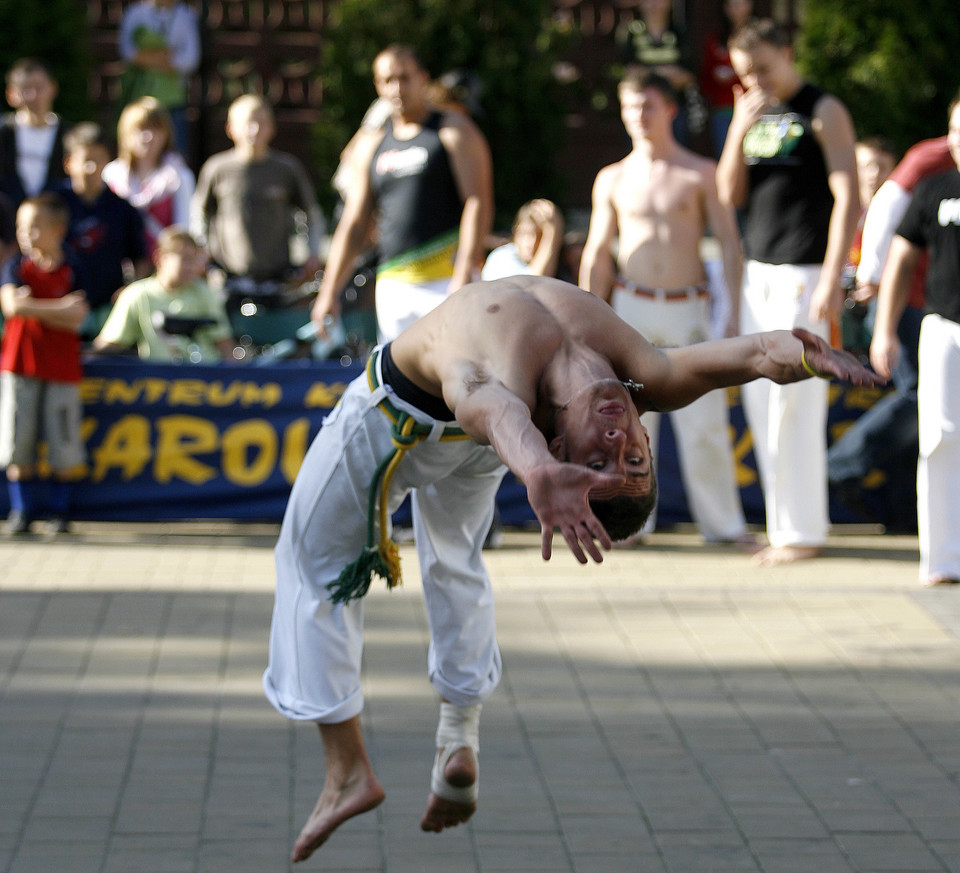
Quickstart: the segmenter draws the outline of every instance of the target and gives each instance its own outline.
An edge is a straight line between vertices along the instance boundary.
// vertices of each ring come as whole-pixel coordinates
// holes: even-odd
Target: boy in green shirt
[[[122,290],[93,346],[95,351],[116,352],[136,345],[140,357],[154,360],[199,363],[233,358],[234,341],[224,306],[203,278],[206,264],[206,255],[187,231],[174,225],[160,233],[154,259],[157,270],[155,275],[133,283]],[[189,321],[198,321],[194,330],[189,331]]]

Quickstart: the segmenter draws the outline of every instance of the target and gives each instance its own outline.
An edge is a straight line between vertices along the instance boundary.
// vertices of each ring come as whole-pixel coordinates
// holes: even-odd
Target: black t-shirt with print
[[[926,282],[926,310],[960,324],[960,172],[953,170],[923,179],[915,189],[910,204],[897,230],[898,234],[917,246],[926,247],[929,253],[929,265]]]

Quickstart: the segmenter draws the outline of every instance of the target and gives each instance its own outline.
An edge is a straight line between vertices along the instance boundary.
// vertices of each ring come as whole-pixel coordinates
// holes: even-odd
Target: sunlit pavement
[[[960,590],[923,590],[916,581],[916,540],[841,529],[820,559],[777,569],[759,569],[735,549],[705,546],[690,532],[657,534],[641,549],[610,552],[602,566],[581,567],[565,552],[544,565],[535,533],[508,531],[503,548],[486,553],[497,594],[504,679],[482,714],[480,808],[470,823],[437,836],[418,828],[428,789],[437,701],[425,677],[427,634],[414,553],[403,547],[405,586],[389,594],[377,582],[366,602],[366,731],[371,757],[388,797],[379,810],[348,822],[300,869],[402,873],[745,871],[820,873],[847,871],[960,871]],[[274,528],[215,525],[122,526],[86,524],[60,539],[0,540],[0,870],[9,873],[247,873],[287,870],[291,842],[314,802],[323,776],[316,728],[289,723],[270,708],[260,690],[272,601]]]

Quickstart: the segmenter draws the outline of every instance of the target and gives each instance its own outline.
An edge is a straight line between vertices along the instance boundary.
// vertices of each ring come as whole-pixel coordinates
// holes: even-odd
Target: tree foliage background
[[[375,94],[370,66],[377,53],[392,42],[413,44],[433,78],[455,69],[475,70],[483,80],[482,115],[474,119],[488,139],[493,155],[498,228],[508,226],[517,207],[532,196],[561,197],[562,184],[553,162],[563,131],[563,90],[553,74],[554,63],[562,57],[569,38],[552,19],[553,6],[550,0],[410,0],[386,3],[381,0],[341,0],[332,9],[320,65],[323,99],[314,145],[319,179],[331,178],[339,160],[339,153],[357,128]],[[332,189],[320,192],[329,209],[336,197]]]
[[[483,80],[483,116],[477,119],[494,153],[498,227],[507,227],[518,205],[536,195],[563,201],[563,183],[553,160],[563,143],[564,120],[573,96],[554,77],[555,64],[567,58],[577,34],[563,30],[554,18],[553,0],[338,0],[330,5],[326,42],[319,64],[324,97],[313,143],[318,179],[330,179],[346,144],[374,95],[370,65],[377,51],[393,41],[415,44],[434,77],[457,67],[477,71]],[[960,30],[957,0],[804,0],[804,22],[797,35],[797,57],[805,76],[845,100],[861,136],[886,134],[902,151],[917,140],[946,132],[946,107],[960,87],[960,69],[956,61]],[[60,83],[57,110],[70,121],[91,117],[86,85],[91,64],[86,4],[83,0],[0,0],[0,68],[5,71],[16,58],[33,54],[48,63]],[[328,210],[336,197],[328,185],[320,185]]]
[[[70,121],[77,121],[88,117],[87,81],[90,61],[88,28],[86,4],[77,0],[42,0],[32,3],[21,0],[0,0],[0,33],[4,34],[0,46],[0,68],[5,73],[16,59],[27,56],[37,57],[49,67],[59,84],[59,95],[54,106],[63,117]]]
[[[945,134],[947,125],[946,108],[960,87],[960,67],[957,63],[960,29],[957,0],[925,0],[921,3],[895,0],[806,0],[804,22],[797,40],[798,64],[809,79],[840,97],[851,111],[859,136],[887,135],[902,151],[921,139]]]

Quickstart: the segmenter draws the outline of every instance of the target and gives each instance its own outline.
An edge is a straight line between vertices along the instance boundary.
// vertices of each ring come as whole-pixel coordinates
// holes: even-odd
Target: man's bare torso
[[[615,316],[607,305],[596,297],[568,283],[536,277],[514,277],[510,279],[467,285],[402,333],[391,345],[392,360],[408,378],[427,392],[442,397],[454,411],[461,393],[492,380],[500,383],[535,412],[544,403],[542,379],[547,369],[559,359],[584,354],[598,354],[610,360],[617,358],[619,348],[631,341],[644,342]],[[629,340],[622,334],[629,330]]]
[[[699,245],[706,223],[703,189],[704,164],[699,157],[678,147],[668,157],[651,160],[636,152],[609,168],[611,175],[611,202],[616,213],[619,235],[618,269],[625,278],[644,286],[671,290],[705,282],[706,275],[699,254]]]

